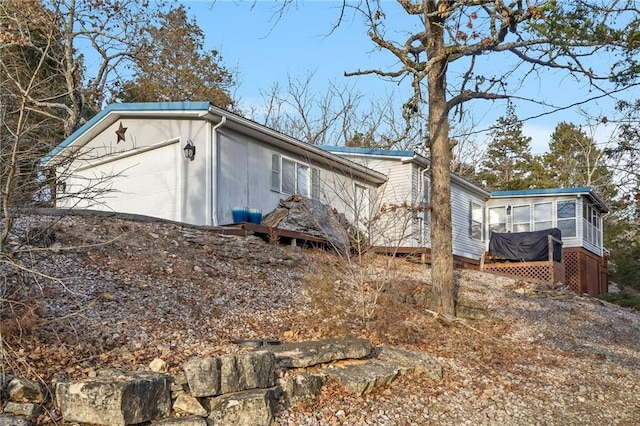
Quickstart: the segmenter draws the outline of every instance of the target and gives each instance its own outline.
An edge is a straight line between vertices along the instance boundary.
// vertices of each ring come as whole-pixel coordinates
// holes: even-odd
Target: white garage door
[[[90,208],[120,212],[147,215],[177,221],[181,220],[181,181],[181,169],[183,161],[179,144],[175,142],[158,147],[138,152],[130,152],[108,161],[103,161],[77,170],[70,179],[66,180],[65,196],[60,200],[62,205],[67,207]]]

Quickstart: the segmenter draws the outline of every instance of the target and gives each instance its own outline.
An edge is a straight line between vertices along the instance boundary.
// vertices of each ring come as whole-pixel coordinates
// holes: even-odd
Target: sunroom
[[[538,231],[553,228],[560,228],[563,245],[562,249],[566,283],[576,292],[597,295],[607,291],[607,264],[604,255],[602,227],[603,216],[608,212],[608,208],[596,193],[589,187],[578,188],[499,191],[492,192],[486,204],[486,228],[488,237],[494,232],[521,232]]]

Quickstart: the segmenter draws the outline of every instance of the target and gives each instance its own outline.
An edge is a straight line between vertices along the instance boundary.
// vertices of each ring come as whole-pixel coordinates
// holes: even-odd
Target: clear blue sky
[[[314,92],[324,92],[330,82],[346,85],[373,97],[393,95],[400,103],[406,99],[407,87],[384,81],[374,76],[344,77],[344,72],[358,69],[391,67],[395,62],[390,55],[372,51],[373,44],[369,39],[359,18],[348,14],[344,23],[330,35],[328,34],[339,16],[342,2],[334,0],[298,2],[277,20],[274,14],[281,2],[269,1],[181,0],[189,8],[206,35],[206,48],[220,51],[226,66],[236,70],[240,85],[235,94],[243,106],[260,106],[264,104],[259,91],[268,91],[277,81],[285,88],[288,75],[303,82],[311,71],[315,73],[312,81]],[[589,95],[580,84],[549,73],[538,80],[531,80],[523,90],[530,96],[547,99],[556,105],[567,105]],[[549,136],[559,121],[568,121],[584,125],[584,120],[576,109],[525,122],[524,133],[533,138],[532,148],[537,154],[546,150]],[[505,104],[487,102],[473,103],[474,121],[484,126],[494,123],[497,118],[505,113]],[[602,103],[589,105],[589,113],[610,115],[611,104]],[[516,112],[520,119],[542,112],[530,106],[518,105]],[[604,131],[598,136],[603,139]]]

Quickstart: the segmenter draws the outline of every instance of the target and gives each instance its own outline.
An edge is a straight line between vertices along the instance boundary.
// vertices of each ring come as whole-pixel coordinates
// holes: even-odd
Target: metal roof
[[[188,117],[220,122],[224,116],[226,120],[225,127],[229,127],[239,132],[263,139],[276,146],[310,157],[323,164],[340,168],[356,175],[366,181],[380,184],[386,181],[386,175],[339,156],[321,148],[280,133],[251,120],[212,105],[208,102],[151,102],[147,103],[115,103],[109,105],[77,130],[42,158],[41,165],[48,166],[59,156],[64,156],[66,151],[71,154],[81,147],[106,128],[124,116],[173,117]]]
[[[549,196],[570,195],[579,196],[585,196],[591,199],[604,213],[609,212],[609,210],[605,203],[595,192],[592,188],[587,186],[588,187],[562,188],[534,189],[516,190],[494,191],[490,193],[492,198],[526,197],[533,197],[538,196],[542,197]]]
[[[369,148],[357,147],[329,146],[323,146],[322,148],[332,152],[340,154],[367,157],[391,157],[400,159],[404,162],[408,162],[413,161],[427,168],[429,167],[429,160],[424,156],[415,151],[407,150],[389,150]],[[489,198],[490,193],[465,179],[451,172],[451,180],[460,186],[478,194],[484,198]]]

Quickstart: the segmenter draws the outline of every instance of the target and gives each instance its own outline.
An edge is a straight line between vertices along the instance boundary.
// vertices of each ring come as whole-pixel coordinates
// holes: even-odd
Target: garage
[[[177,221],[182,219],[181,204],[181,189],[183,160],[179,140],[175,139],[164,143],[109,156],[76,169],[65,182],[63,194],[59,194],[59,200],[67,207],[88,208],[146,215]]]

